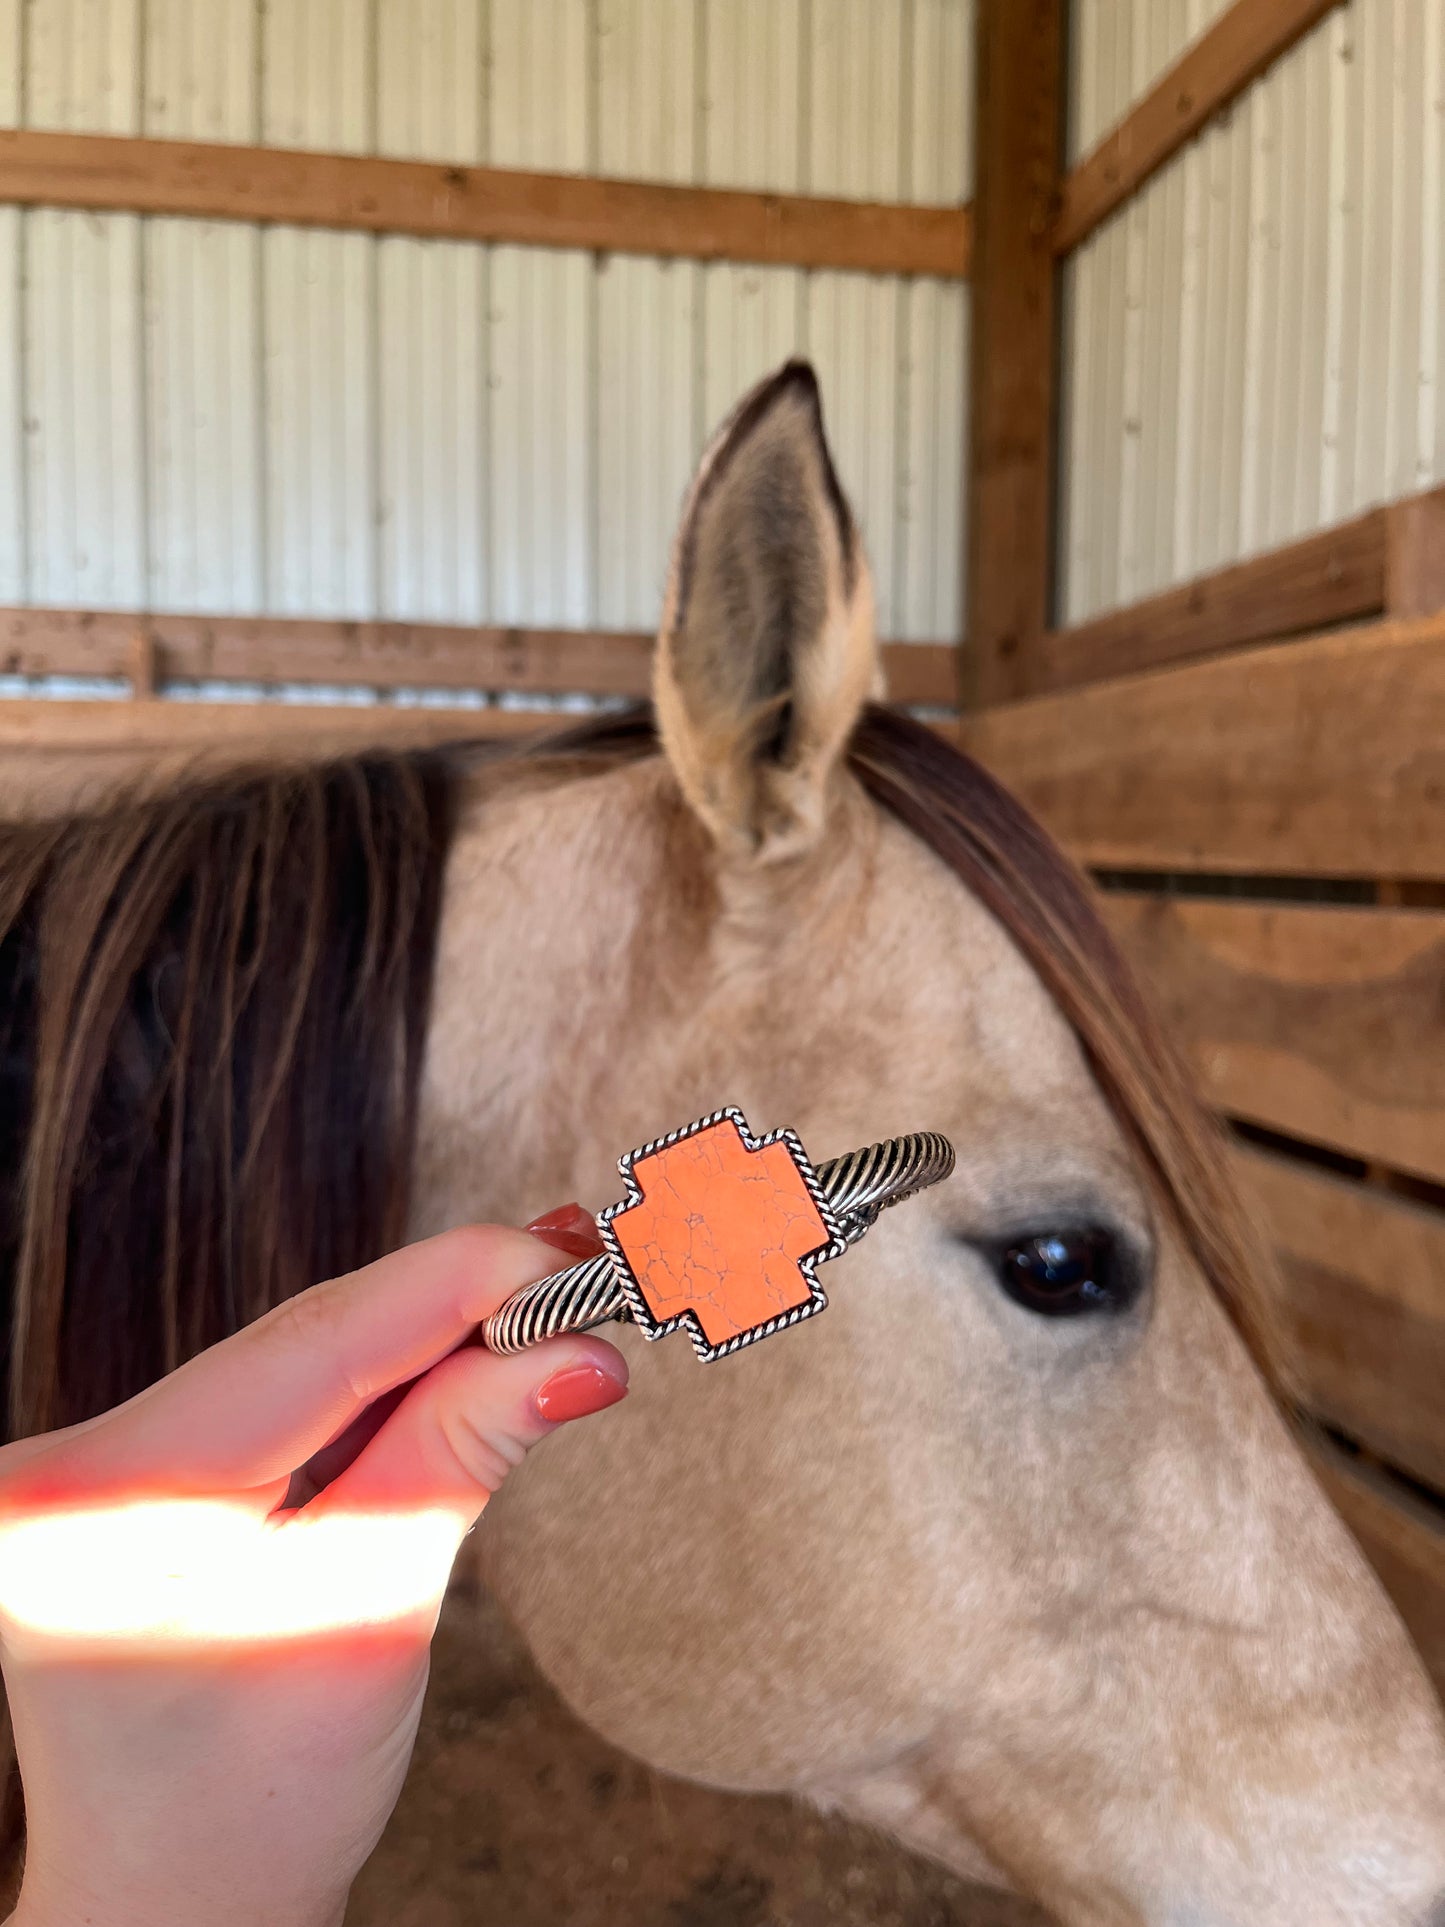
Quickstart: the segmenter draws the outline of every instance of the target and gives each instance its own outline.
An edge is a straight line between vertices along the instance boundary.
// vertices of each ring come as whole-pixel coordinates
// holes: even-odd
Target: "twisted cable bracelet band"
[[[752,1138],[739,1112],[717,1112],[618,1161],[635,1203],[642,1197],[632,1176],[633,1166],[689,1137],[712,1130],[724,1119],[735,1121],[750,1149],[785,1139],[834,1240],[815,1257],[828,1257],[861,1239],[883,1210],[948,1177],[954,1166],[954,1151],[947,1137],[931,1132],[914,1133],[873,1144],[810,1167],[799,1143],[790,1131],[760,1141]],[[480,1327],[487,1348],[503,1354],[516,1353],[547,1338],[585,1330],[612,1320],[642,1323],[650,1338],[662,1331],[638,1314],[637,1285],[613,1236],[608,1250],[518,1291]],[[792,1311],[711,1347],[694,1340],[702,1356],[711,1358],[821,1307],[827,1302],[814,1284],[812,1301],[803,1301]],[[607,1238],[611,1219],[628,1207],[619,1204],[598,1219]]]

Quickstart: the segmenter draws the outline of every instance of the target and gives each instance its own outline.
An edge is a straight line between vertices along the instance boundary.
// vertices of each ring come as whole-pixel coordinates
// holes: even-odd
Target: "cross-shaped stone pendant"
[[[844,1251],[847,1241],[796,1134],[786,1129],[756,1139],[740,1111],[730,1107],[629,1154],[619,1162],[629,1195],[600,1214],[598,1221],[635,1320],[650,1340],[685,1325],[701,1359],[713,1360],[826,1308],[826,1296],[814,1277],[817,1264]]]

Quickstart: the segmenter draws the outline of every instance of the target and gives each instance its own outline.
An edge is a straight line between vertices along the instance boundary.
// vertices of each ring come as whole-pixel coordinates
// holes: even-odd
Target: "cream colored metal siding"
[[[481,622],[489,613],[487,343],[488,251],[481,245],[390,236],[376,243],[378,288],[377,346],[378,424],[379,612],[385,617]],[[387,5],[379,13],[377,49],[377,148],[381,154],[477,163],[486,156],[485,0],[413,0],[407,9]]]
[[[593,539],[595,387],[592,256],[581,252],[499,247],[492,254],[489,335],[492,619],[505,622],[583,624],[592,618],[595,599]],[[590,9],[571,0],[492,0],[488,108],[490,161],[503,165],[587,171],[592,143],[592,45],[588,30]]]
[[[136,608],[145,600],[146,539],[140,222],[129,215],[97,220],[80,212],[41,210],[22,220],[21,259],[28,593],[36,599]],[[138,0],[51,0],[26,8],[24,107],[29,125],[56,130],[136,133],[140,124]]]
[[[703,0],[702,26],[708,71],[701,98],[703,181],[709,185],[797,192],[803,186],[805,125],[802,111],[804,60],[802,0]],[[745,389],[802,344],[803,275],[795,270],[720,263],[703,268],[701,421],[709,428],[722,418]]]
[[[605,627],[646,627],[656,621],[671,535],[702,432],[698,356],[701,270],[692,263],[611,255],[596,266],[596,482],[595,491],[596,617]],[[700,10],[688,1],[661,9],[651,0],[598,0],[596,80],[599,131],[591,165],[602,174],[680,182],[699,179]]]
[[[1273,546],[1445,477],[1445,304],[1440,226],[1445,195],[1445,0],[1352,0],[1317,27],[1081,249],[1066,271],[1064,514],[1061,536],[1061,610],[1067,620],[1081,618]],[[1152,0],[1104,7],[1088,0],[1078,8],[1074,118],[1095,139],[1159,70],[1162,50]],[[1213,6],[1190,0],[1186,39],[1201,31]]]
[[[903,290],[896,280],[862,274],[825,271],[807,276],[805,339],[822,384],[831,441],[877,576],[881,625],[893,629],[894,553],[897,516],[899,311]],[[806,93],[808,142],[806,184],[810,192],[877,200],[899,199],[902,193],[903,10],[899,0],[829,0],[817,9]]]
[[[895,593],[899,585],[895,557],[899,447],[900,286],[893,280],[851,273],[819,272],[810,277],[806,300],[806,346],[822,384],[829,435],[842,480],[852,502],[875,573],[880,624],[889,631],[896,627]]]
[[[968,291],[965,285],[918,278],[904,286],[900,368],[902,428],[898,467],[896,582],[889,629],[901,639],[951,638],[962,633],[964,578],[964,481],[967,433]],[[969,199],[973,187],[974,18],[971,4],[932,4],[915,8],[908,61],[903,190],[910,201],[945,205]]]
[[[28,592],[25,544],[26,532],[23,411],[24,401],[21,313],[21,215],[18,209],[0,207],[0,602],[23,602]],[[22,0],[0,0],[0,124],[19,121],[22,103]]]
[[[265,457],[266,607],[287,614],[367,615],[376,612],[379,582],[376,517],[378,444],[376,243],[370,236],[278,227],[262,233],[261,292]],[[369,44],[369,0],[285,0],[262,10],[260,138],[267,143],[366,153],[375,145],[374,48]]]
[[[210,223],[0,211],[0,487],[17,506],[0,535],[0,600],[629,627],[655,620],[679,498],[706,433],[758,375],[796,351],[818,360],[841,468],[874,554],[884,630],[927,639],[958,630],[967,292],[956,284]],[[972,0],[144,0],[0,0],[0,116],[4,121],[947,203],[966,197],[971,153]]]
[[[1096,144],[1198,36],[1232,4],[1234,0],[1074,0],[1071,10],[1067,150],[1070,165],[1076,162]]]
[[[262,529],[261,236],[256,229],[237,224],[160,219],[142,223],[147,525],[147,602],[159,609],[260,608],[266,599]],[[147,0],[142,103],[143,132],[165,138],[253,141],[259,134],[259,17],[253,0],[216,0],[203,10],[185,0]]]

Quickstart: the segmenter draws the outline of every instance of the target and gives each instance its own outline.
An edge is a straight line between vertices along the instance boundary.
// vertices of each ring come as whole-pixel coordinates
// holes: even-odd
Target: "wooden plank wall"
[[[206,616],[0,607],[0,675],[122,685],[105,699],[0,699],[0,813],[27,814],[94,799],[144,766],[153,776],[220,757],[234,761],[266,749],[302,755],[356,747],[367,742],[421,743],[532,732],[564,724],[602,699],[641,699],[650,691],[653,638],[644,631],[597,631],[393,622]],[[948,711],[956,701],[956,650],[949,644],[883,644],[888,694],[908,706]],[[296,700],[274,700],[278,684]],[[185,699],[155,700],[169,690]]]
[[[1364,1455],[1330,1458],[1326,1485],[1390,1585],[1445,1688],[1445,957],[1445,603],[1435,561],[1445,550],[1445,493],[1400,510],[1417,565],[1391,572],[1393,510],[1159,601],[1053,637],[1041,694],[966,716],[963,737],[1104,884],[1107,916],[1191,1060],[1203,1090],[1238,1136],[1237,1179],[1274,1241],[1284,1349],[1274,1363],[1289,1399]],[[1367,601],[1381,605],[1373,619],[1296,635],[1298,609],[1358,615]],[[1438,1517],[1419,1486],[1440,1497]]]
[[[1320,1437],[1314,1453],[1322,1481],[1389,1586],[1445,1689],[1445,489],[1372,508],[1351,521],[1070,628],[997,614],[1051,608],[1059,532],[1051,516],[1042,546],[1013,540],[1002,517],[988,540],[982,521],[989,501],[975,450],[969,607],[990,614],[963,742],[1005,780],[1102,885],[1107,916],[1232,1135],[1239,1191],[1275,1246],[1276,1376],[1285,1396]],[[1234,0],[1062,181],[1049,243],[1061,262],[1330,10],[1333,0]],[[982,150],[975,176],[975,344],[986,340],[993,188]],[[1024,329],[999,369],[975,364],[974,423],[1017,391],[1020,366],[1042,367]]]

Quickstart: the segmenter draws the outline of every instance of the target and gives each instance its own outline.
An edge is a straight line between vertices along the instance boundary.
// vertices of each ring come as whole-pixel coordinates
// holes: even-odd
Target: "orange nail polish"
[[[546,1422],[559,1425],[601,1411],[618,1402],[628,1394],[627,1380],[595,1364],[585,1363],[566,1368],[552,1375],[537,1388],[534,1399],[537,1411]]]
[[[571,1257],[580,1259],[598,1256],[604,1249],[592,1215],[577,1203],[573,1202],[557,1208],[531,1221],[525,1228],[534,1237]]]

